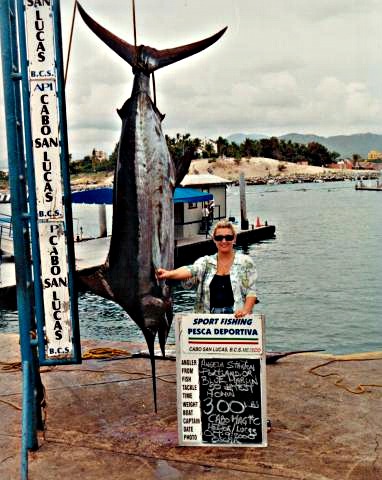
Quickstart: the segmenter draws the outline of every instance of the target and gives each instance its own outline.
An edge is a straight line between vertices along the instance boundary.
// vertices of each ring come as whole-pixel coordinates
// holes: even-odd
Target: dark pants
[[[210,309],[210,313],[214,313],[221,314],[219,313],[229,314],[234,314],[233,307],[211,307]]]

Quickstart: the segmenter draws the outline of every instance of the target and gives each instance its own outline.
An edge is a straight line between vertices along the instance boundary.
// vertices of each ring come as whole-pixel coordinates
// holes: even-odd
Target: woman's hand
[[[236,318],[240,318],[251,315],[252,313],[252,311],[242,310],[238,310],[234,312],[235,319]]]
[[[245,302],[243,308],[238,310],[234,312],[234,316],[237,318],[242,318],[240,317],[248,316],[252,314],[253,308],[256,302],[256,297],[247,297]]]
[[[171,280],[178,281],[185,280],[192,277],[190,270],[186,267],[180,267],[174,270],[167,270],[163,268],[160,268],[156,269],[156,277],[160,280]]]
[[[164,280],[168,278],[169,271],[165,269],[161,268],[158,268],[156,271],[156,277],[160,280]]]

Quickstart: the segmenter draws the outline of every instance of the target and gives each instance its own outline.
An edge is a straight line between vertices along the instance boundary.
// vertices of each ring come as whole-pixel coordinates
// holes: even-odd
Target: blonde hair
[[[215,226],[212,233],[212,236],[215,236],[216,231],[219,229],[224,229],[222,228],[229,229],[230,229],[233,235],[236,237],[236,232],[235,228],[231,222],[226,219],[222,219],[224,220],[220,220]]]

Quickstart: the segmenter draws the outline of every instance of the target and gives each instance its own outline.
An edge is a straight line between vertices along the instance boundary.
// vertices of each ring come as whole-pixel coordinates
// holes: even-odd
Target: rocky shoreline
[[[189,169],[189,173],[194,175],[203,174],[213,174],[226,179],[234,184],[238,184],[241,173],[244,173],[247,185],[299,183],[324,182],[367,179],[379,179],[379,171],[365,170],[333,169],[291,163],[260,157],[238,159],[226,158],[193,160]],[[113,186],[114,172],[99,172],[73,175],[71,179],[72,190],[77,190],[105,186]]]
[[[246,178],[246,185],[252,185],[277,184],[310,183],[318,183],[338,181],[353,181],[373,179],[379,179],[379,172],[365,171],[358,171],[353,173],[332,173],[323,175],[313,174],[299,174],[279,176],[277,175],[271,175],[268,177],[252,177]],[[234,180],[232,185],[239,185],[239,180]]]
[[[209,173],[230,180],[233,184],[238,185],[240,174],[244,174],[247,185],[279,184],[292,183],[326,182],[350,180],[371,179],[379,178],[379,171],[367,170],[333,169],[308,165],[303,165],[261,157],[253,157],[240,159],[226,158],[195,160],[191,163],[189,174],[205,174]]]
[[[202,174],[213,174],[226,179],[238,186],[240,174],[244,173],[247,185],[255,185],[274,184],[324,182],[341,181],[354,181],[362,179],[380,179],[380,171],[362,170],[331,169],[291,163],[270,159],[257,157],[248,159],[244,158],[240,160],[227,158],[193,160],[188,173],[195,175]],[[113,187],[114,172],[102,172],[92,173],[71,174],[71,186],[73,191],[99,187]],[[8,186],[7,181],[0,185],[0,193],[8,193]]]

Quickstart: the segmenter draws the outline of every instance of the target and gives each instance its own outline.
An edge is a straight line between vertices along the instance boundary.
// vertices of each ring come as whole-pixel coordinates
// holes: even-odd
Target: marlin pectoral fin
[[[89,16],[77,1],[78,9],[83,19],[90,29],[106,44],[133,67],[145,72],[149,74],[158,69],[166,66],[195,54],[207,48],[217,41],[225,32],[228,27],[224,28],[215,34],[205,39],[183,46],[161,50],[142,45],[137,48],[110,32],[99,24]]]
[[[165,316],[165,320],[161,325],[158,330],[158,338],[160,347],[163,357],[165,357],[165,347],[172,322],[173,318],[173,315],[171,305],[166,312]]]
[[[87,273],[86,271],[82,272],[81,277],[81,282],[95,294],[107,299],[114,300],[114,294],[107,280],[106,275],[107,267],[108,266],[104,265],[94,272]]]
[[[191,155],[189,156],[180,158],[174,161],[176,173],[175,174],[175,187],[178,187],[185,176],[188,173],[189,169],[192,159]]]

